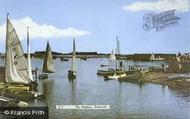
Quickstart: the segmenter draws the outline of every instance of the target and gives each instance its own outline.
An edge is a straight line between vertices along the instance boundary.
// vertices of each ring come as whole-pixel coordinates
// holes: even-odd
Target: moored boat
[[[79,59],[83,60],[87,60],[87,58],[86,57],[82,57]]]
[[[119,69],[118,71],[117,66],[117,61],[116,57],[114,53],[114,52],[113,50],[110,56],[110,60],[111,62],[115,62],[115,69],[112,69],[111,72],[107,72],[110,74],[104,75],[104,79],[106,80],[117,79],[121,79],[126,77],[126,72],[124,71]]]
[[[69,59],[62,57],[59,59],[62,61],[69,61]]]
[[[108,70],[99,70],[97,71],[97,75],[102,76],[113,75],[114,73],[114,69],[109,68]],[[117,70],[117,73],[122,74],[120,73],[125,73],[125,71],[123,70]]]
[[[76,57],[75,44],[75,38],[73,38],[73,48],[72,57],[71,70],[68,71],[68,78],[69,80],[73,80],[76,79],[76,70],[75,63]]]
[[[102,64],[101,63],[101,67],[108,67],[110,65]]]
[[[39,79],[47,79],[48,77],[48,73],[54,73],[54,69],[55,71],[54,67],[52,54],[49,42],[47,42],[46,51],[44,59],[42,72],[39,76]]]
[[[37,89],[37,84],[30,75],[31,71],[31,65],[28,65],[25,56],[24,58],[24,54],[23,49],[17,34],[15,29],[11,23],[7,14],[6,36],[6,46],[5,65],[5,73],[3,81],[6,89],[8,89],[12,87],[12,86],[16,87],[13,89],[17,90],[16,86],[17,87],[19,87],[22,85],[28,87],[28,90],[31,91],[36,91]],[[29,61],[28,63],[30,63]]]

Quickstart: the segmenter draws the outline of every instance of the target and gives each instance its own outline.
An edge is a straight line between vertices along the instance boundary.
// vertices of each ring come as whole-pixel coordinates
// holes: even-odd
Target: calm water
[[[47,96],[46,103],[48,104],[50,113],[50,119],[186,119],[190,118],[190,90],[186,89],[171,89],[166,86],[151,84],[146,84],[140,85],[132,83],[124,82],[120,83],[116,80],[104,81],[104,78],[96,76],[97,69],[100,69],[100,65],[108,63],[108,59],[89,59],[85,61],[78,59],[77,64],[77,77],[76,82],[70,83],[67,77],[67,73],[70,68],[70,62],[62,62],[58,59],[54,60],[56,71],[55,73],[49,75],[49,79],[45,81],[40,83],[40,85],[43,85],[43,89],[39,89]],[[85,104],[110,105],[111,110],[55,110],[56,105],[66,105],[70,104]],[[37,59],[39,60],[33,59],[33,67],[41,67],[43,63],[43,60]],[[137,62],[135,64],[148,65],[160,65],[160,63],[147,63]],[[133,62],[127,62],[129,66],[129,64],[134,64]],[[33,104],[38,106],[38,103]]]

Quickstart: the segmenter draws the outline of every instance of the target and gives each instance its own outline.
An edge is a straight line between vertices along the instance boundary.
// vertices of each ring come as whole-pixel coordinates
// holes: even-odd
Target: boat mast
[[[115,54],[115,51],[113,51],[113,53],[115,56],[115,73],[117,73],[117,58]]]
[[[7,56],[8,46],[8,30],[9,32],[8,27],[8,22],[9,18],[7,17],[9,17],[9,13],[7,13],[6,24],[6,44],[5,49],[6,47],[5,52],[5,75],[4,73],[5,79],[4,83],[6,84],[7,83],[6,80],[6,74],[7,70],[6,72],[7,67],[6,69],[7,60]]]
[[[120,44],[118,38],[118,36],[116,36],[117,48],[117,54],[120,54]]]
[[[116,51],[118,58],[120,55],[120,43],[118,37],[119,36],[116,36],[116,40],[117,46],[116,50],[118,51]],[[117,61],[117,65],[118,69],[122,70],[122,66],[120,66],[121,61],[119,61],[121,60]]]
[[[117,43],[116,50],[116,56],[117,54],[116,61],[116,70],[117,72],[117,67],[119,70],[120,68],[119,66],[119,69],[118,67],[119,61],[117,59],[118,55],[119,57],[120,51],[120,44],[119,43],[118,36],[116,36],[116,45]]]
[[[33,80],[32,74],[31,69],[32,71],[31,67],[31,63],[30,52],[30,47],[29,34],[29,27],[27,27],[27,50],[28,64],[28,74],[30,79]]]
[[[75,36],[73,39],[73,47],[72,58],[71,71],[75,71],[75,60],[76,56],[75,45]]]

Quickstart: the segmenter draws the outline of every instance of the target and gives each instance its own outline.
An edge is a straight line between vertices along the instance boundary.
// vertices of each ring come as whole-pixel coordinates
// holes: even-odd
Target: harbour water
[[[39,90],[47,96],[45,102],[49,108],[49,115],[50,119],[186,119],[190,118],[190,89],[172,89],[162,85],[146,83],[147,84],[139,84],[127,82],[119,82],[116,80],[104,81],[103,77],[100,77],[96,75],[97,70],[100,69],[100,64],[108,64],[108,59],[89,59],[85,61],[77,59],[77,78],[75,82],[69,82],[67,75],[70,68],[71,60],[67,62],[60,61],[60,59],[54,60],[56,72],[49,75],[49,79],[39,83],[40,88]],[[90,104],[99,105],[110,105],[110,109],[106,110],[70,110],[56,109],[56,105],[92,105]],[[33,67],[37,67],[41,69],[43,63],[43,59],[32,59],[32,63]],[[162,63],[138,62],[136,64],[149,65],[159,65]],[[31,104],[38,107],[41,103],[40,102],[36,102]],[[126,64],[135,64],[132,61]],[[3,64],[1,59],[0,64]]]

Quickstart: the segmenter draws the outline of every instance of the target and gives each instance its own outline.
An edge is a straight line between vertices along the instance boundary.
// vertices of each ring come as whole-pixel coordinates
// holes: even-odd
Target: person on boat
[[[124,69],[123,68],[123,61],[120,61],[120,70]]]
[[[178,66],[179,71],[182,72],[182,68],[183,68],[182,64],[179,63]]]

